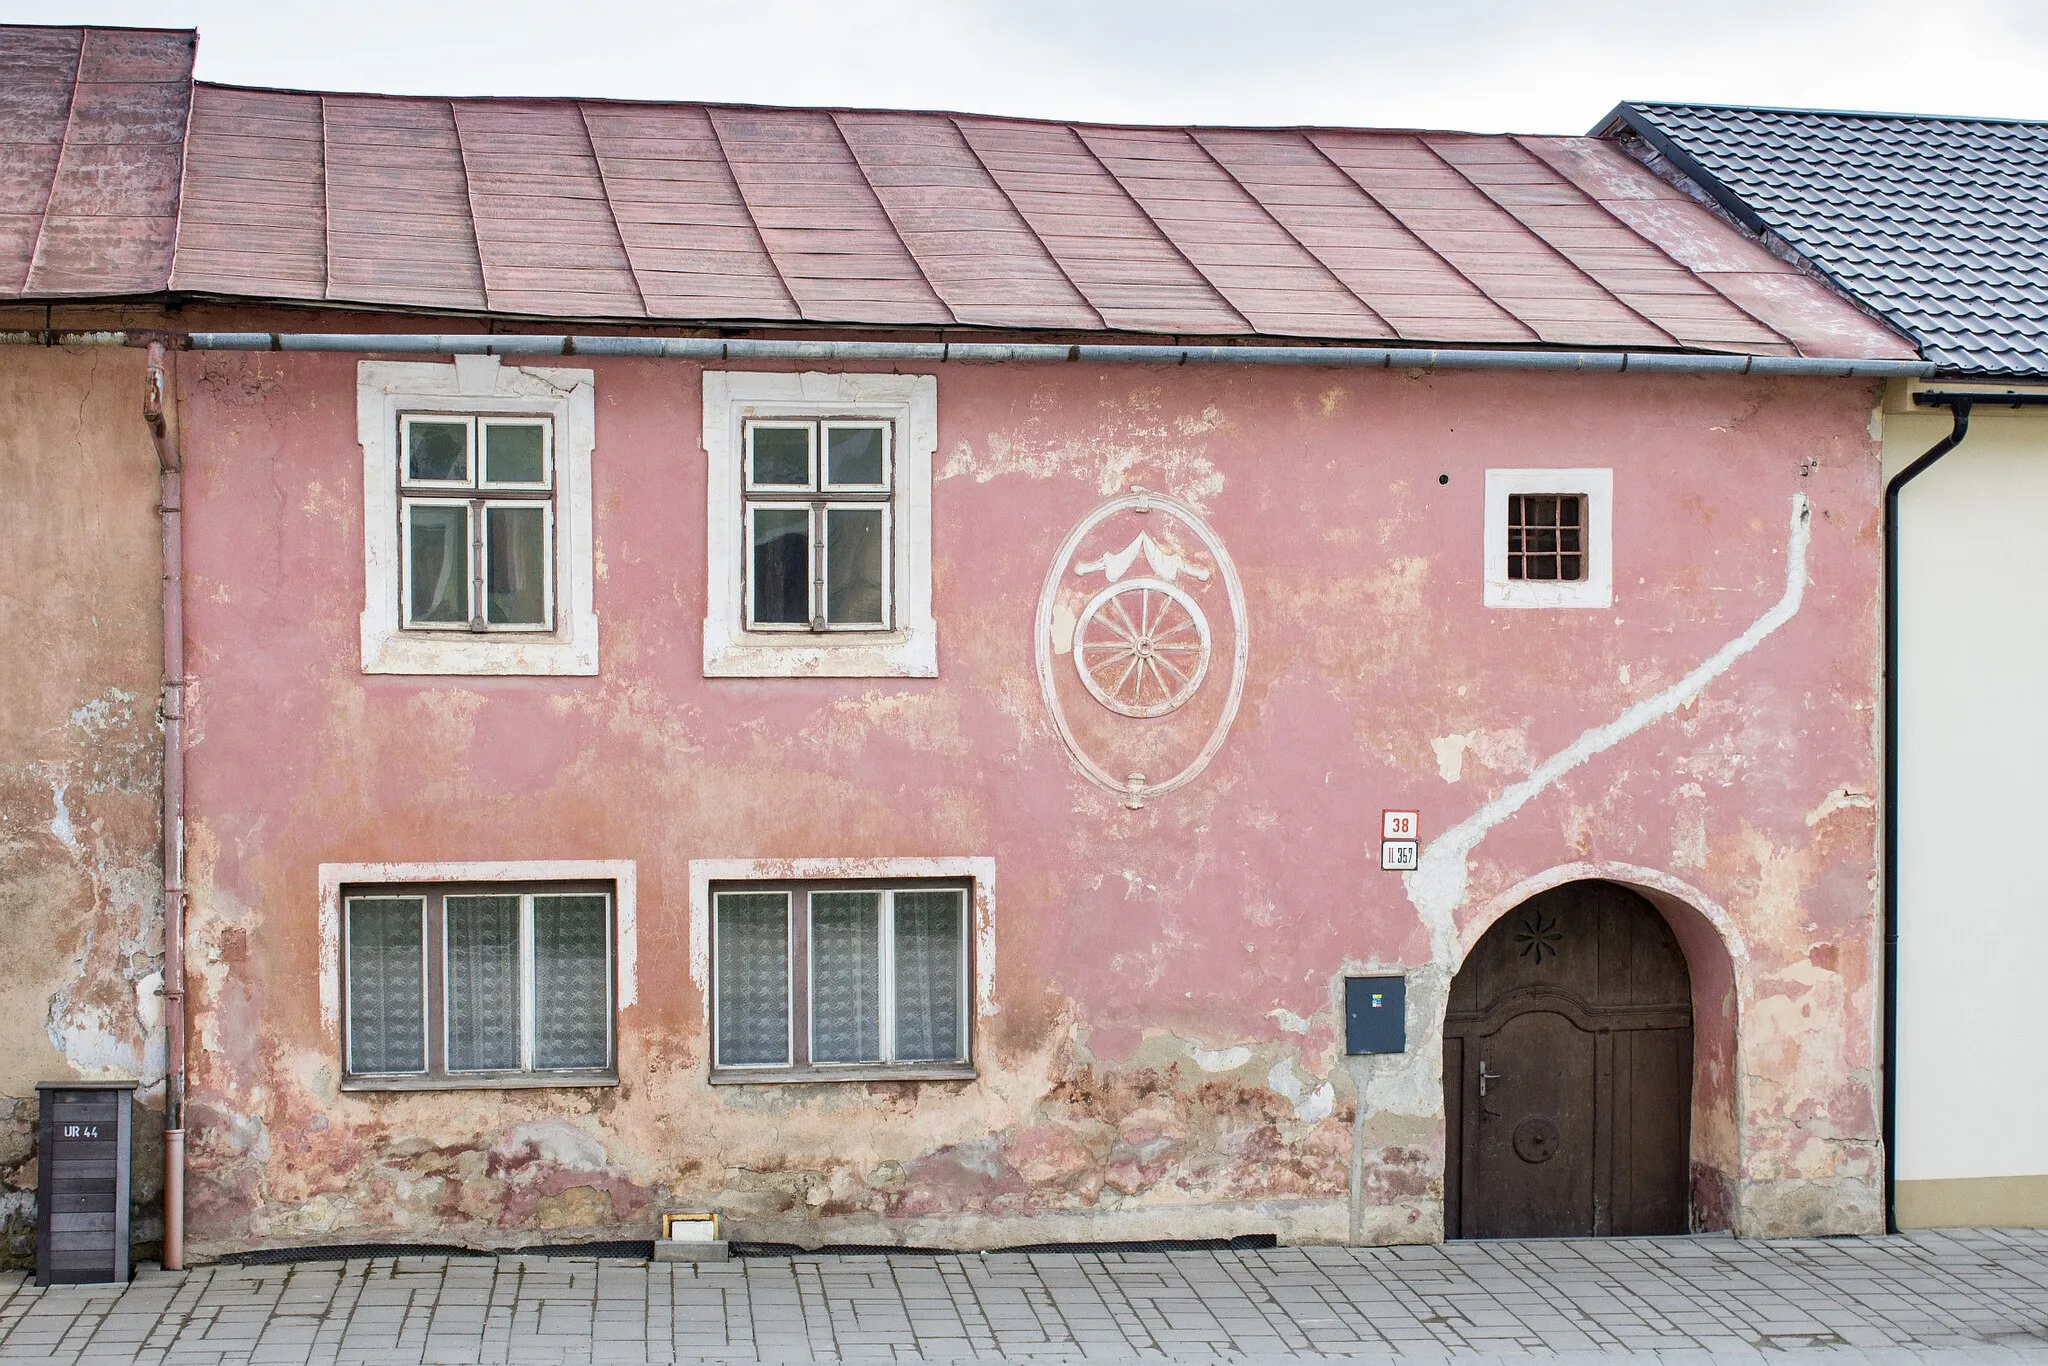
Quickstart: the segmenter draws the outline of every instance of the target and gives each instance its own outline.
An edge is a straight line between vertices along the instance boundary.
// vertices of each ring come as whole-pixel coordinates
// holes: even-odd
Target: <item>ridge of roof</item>
[[[1716,102],[1624,100],[1587,135],[1596,136],[1613,121],[1620,108],[1713,111],[1717,112],[1867,120],[1891,120],[1936,123],[1967,123],[2035,127],[2048,126],[2048,118],[1916,113],[1912,112],[1789,106],[1755,105]]]
[[[422,101],[491,105],[588,105],[619,109],[712,109],[774,113],[870,114],[982,120],[1053,127],[1079,127],[1140,132],[1182,132],[1365,133],[1393,135],[1461,137],[1488,139],[1573,137],[1568,134],[1509,131],[1490,133],[1458,128],[1301,123],[1144,123],[954,109],[874,105],[791,104],[705,99],[659,99],[621,96],[403,93],[384,91],[344,91],[195,79],[195,88],[234,92],[313,97],[342,100]]]

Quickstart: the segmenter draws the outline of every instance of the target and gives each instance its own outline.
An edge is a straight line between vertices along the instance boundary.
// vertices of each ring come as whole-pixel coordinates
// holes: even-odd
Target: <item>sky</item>
[[[1212,0],[357,0],[0,0],[0,22],[198,27],[200,78],[223,83],[433,95],[547,95],[955,110],[1110,122],[1345,125],[1583,134],[1623,98],[2048,118],[2048,0]]]

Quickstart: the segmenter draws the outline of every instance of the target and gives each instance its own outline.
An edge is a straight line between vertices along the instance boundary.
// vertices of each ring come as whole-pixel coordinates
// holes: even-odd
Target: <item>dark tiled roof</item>
[[[1600,139],[1374,130],[1121,127],[934,113],[520,99],[442,99],[246,89],[193,82],[191,34],[124,30],[0,28],[0,299],[101,298],[153,294],[630,322],[955,327],[1578,348],[1637,348],[1856,358],[1909,357],[1908,344]]]
[[[1925,357],[1954,372],[1997,377],[2048,376],[2048,123],[1631,102],[1616,110],[1616,120],[1637,132],[1745,222],[1774,232],[1848,292],[1920,341]]]

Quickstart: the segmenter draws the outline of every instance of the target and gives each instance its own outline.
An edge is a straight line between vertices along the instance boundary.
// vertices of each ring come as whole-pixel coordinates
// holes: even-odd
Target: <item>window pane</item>
[[[751,485],[808,488],[811,484],[811,431],[809,427],[777,427],[755,426],[749,429],[752,449],[750,479]]]
[[[884,481],[884,451],[885,429],[879,426],[867,427],[834,426],[827,429],[827,482],[839,485],[881,485]]]
[[[417,1073],[425,1070],[423,925],[426,905],[418,898],[376,897],[351,899],[347,904],[348,930],[349,1069],[355,1073]]]
[[[447,1066],[452,1071],[520,1068],[519,896],[509,896],[450,896],[445,899],[446,953]]]
[[[826,511],[827,597],[827,620],[833,624],[879,625],[884,623],[882,579],[886,547],[884,510],[878,507],[834,508]]]
[[[899,891],[894,894],[895,1051],[898,1061],[956,1061],[965,1058],[962,1034],[962,985],[965,961],[965,894],[957,890]]]
[[[716,901],[716,967],[717,1062],[724,1066],[789,1064],[789,899],[786,893],[721,894]]]
[[[491,624],[547,625],[546,581],[547,534],[545,510],[540,504],[515,507],[493,506],[486,508],[486,584],[488,620]]]
[[[469,621],[468,507],[460,506],[408,504],[407,509],[411,620],[415,622],[462,623]]]
[[[534,974],[533,1059],[535,1068],[599,1068],[609,1063],[610,982],[608,968],[608,900],[601,894],[534,897]]]
[[[809,510],[804,508],[756,508],[752,510],[752,620],[760,624],[805,624],[810,621]]]
[[[469,425],[465,422],[412,420],[406,424],[407,444],[407,479],[417,481],[468,482],[470,478],[468,460]]]
[[[547,476],[545,454],[546,429],[539,423],[489,423],[484,426],[484,480],[493,483],[545,484]]]
[[[818,1063],[846,1063],[880,1061],[880,892],[819,892],[811,894],[811,998],[812,1060]]]

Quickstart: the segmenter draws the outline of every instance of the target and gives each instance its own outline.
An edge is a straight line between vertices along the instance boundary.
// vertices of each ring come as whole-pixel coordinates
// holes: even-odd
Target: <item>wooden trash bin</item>
[[[130,1275],[130,1200],[132,1157],[131,1121],[133,1081],[40,1083],[37,1257],[36,1284],[127,1282]]]

